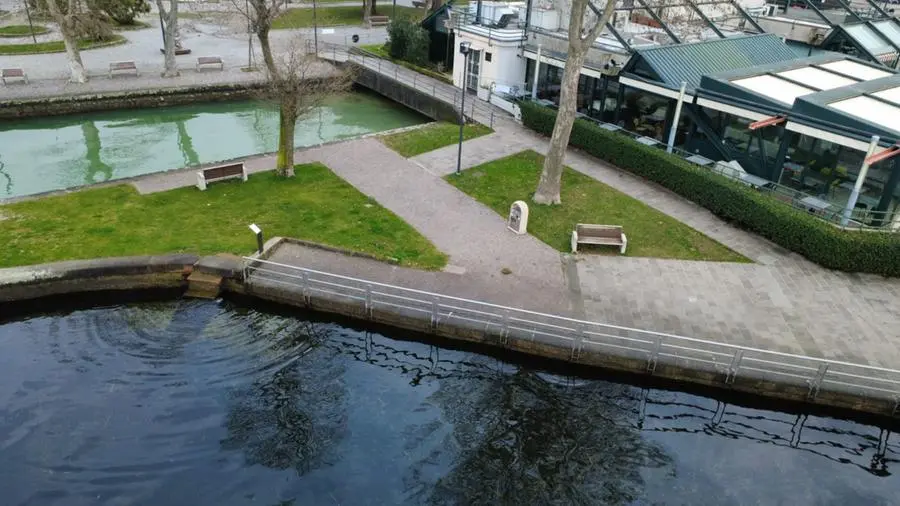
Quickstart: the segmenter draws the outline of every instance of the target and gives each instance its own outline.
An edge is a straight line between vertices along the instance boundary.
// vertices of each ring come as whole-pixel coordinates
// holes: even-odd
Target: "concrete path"
[[[900,280],[830,271],[753,234],[731,226],[703,208],[660,187],[575,150],[568,151],[566,162],[568,166],[615,188],[687,224],[753,260],[754,264],[716,263],[589,255],[578,255],[576,280],[570,274],[570,283],[579,285],[586,315],[592,320],[780,351],[895,367],[900,367]],[[462,167],[467,168],[528,149],[547,154],[548,139],[505,121],[490,135],[464,143]],[[410,159],[430,172],[442,175],[454,170],[457,153],[454,145]]]
[[[28,74],[31,83],[27,85],[17,83],[7,86],[0,86],[0,99],[16,99],[148,89],[157,89],[209,84],[250,82],[262,79],[259,72],[246,73],[239,70],[248,63],[248,40],[245,32],[227,25],[217,24],[213,19],[185,19],[179,24],[183,46],[192,50],[192,54],[175,57],[182,75],[175,78],[160,78],[164,65],[164,56],[160,53],[161,37],[158,17],[153,14],[141,17],[151,28],[118,32],[129,41],[118,46],[82,51],[82,59],[90,79],[88,83],[78,84],[67,82],[70,74],[64,53],[12,56],[0,56],[0,67],[23,67]],[[383,43],[386,39],[386,28],[369,29],[357,26],[329,28],[330,33],[318,35],[321,42],[347,45],[354,34],[360,37],[359,45]],[[312,29],[295,30],[273,30],[270,35],[274,51],[281,52],[293,44],[305,45],[305,40],[312,40]],[[108,74],[109,61],[134,60],[140,71],[140,76],[124,75],[109,79]],[[222,57],[225,64],[225,71],[207,70],[198,73],[195,69],[196,57],[214,55]],[[254,62],[262,62],[257,41],[253,40]]]

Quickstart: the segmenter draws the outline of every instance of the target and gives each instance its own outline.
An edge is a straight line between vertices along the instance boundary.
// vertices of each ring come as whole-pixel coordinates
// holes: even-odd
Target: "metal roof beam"
[[[610,22],[607,22],[606,25],[607,28],[613,35],[617,40],[628,52],[633,53],[634,51],[631,45],[621,35]]]
[[[865,20],[845,2],[842,0],[835,0],[841,7],[860,22],[864,22]]]
[[[635,51],[632,47],[621,35],[609,21],[606,22],[606,27],[613,35],[617,40],[629,53],[633,53]],[[593,1],[588,0],[588,6],[593,13],[599,18],[597,19],[602,19],[603,14],[602,10],[594,5]]]
[[[879,102],[886,105],[896,108],[900,108],[900,104],[891,101],[875,95],[871,93],[863,93],[859,96],[864,96],[868,98]]]
[[[756,29],[758,33],[767,33],[737,2],[736,0],[729,0],[728,2],[738,11],[743,18],[747,21]]]
[[[825,22],[828,26],[833,27],[835,26],[833,22],[828,18],[824,14],[820,9],[817,8],[811,0],[804,0],[807,5]]]
[[[876,35],[893,47],[898,54],[898,58],[900,58],[900,46],[892,40],[885,34],[880,31],[871,21],[866,21],[865,24],[870,27],[872,31],[876,32]]]
[[[653,10],[651,6],[648,6],[645,0],[637,0],[637,2],[643,6],[648,13],[662,28],[671,39],[676,43],[681,43],[682,41],[680,39],[668,26]],[[666,6],[660,6],[660,8],[664,8]]]
[[[703,13],[701,9],[690,0],[686,0],[686,4],[692,8],[701,18],[720,38],[725,38],[725,36],[713,22]]]

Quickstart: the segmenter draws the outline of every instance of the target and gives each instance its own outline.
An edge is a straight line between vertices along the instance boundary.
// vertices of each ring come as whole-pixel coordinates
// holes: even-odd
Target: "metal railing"
[[[589,321],[580,320],[370,281],[254,258],[244,258],[243,280],[250,290],[283,289],[311,304],[312,299],[334,300],[354,305],[371,320],[382,311],[430,323],[430,329],[437,331],[444,325],[498,337],[498,344],[505,345],[511,340],[538,342],[566,349],[574,362],[586,353],[601,354],[641,361],[650,375],[662,363],[721,374],[725,385],[731,384],[740,376],[760,377],[808,388],[808,399],[813,400],[821,389],[884,399],[893,403],[895,414],[900,400],[900,371],[891,369],[767,350]]]
[[[376,54],[357,47],[347,46],[331,43],[319,42],[318,57],[338,62],[352,62],[396,81],[402,84],[453,106],[458,111],[462,102],[462,90],[450,84],[395,63]],[[470,120],[487,125],[494,128],[495,114],[501,112],[474,97],[469,96],[466,101],[464,114]],[[312,54],[314,50],[307,40],[307,51]]]

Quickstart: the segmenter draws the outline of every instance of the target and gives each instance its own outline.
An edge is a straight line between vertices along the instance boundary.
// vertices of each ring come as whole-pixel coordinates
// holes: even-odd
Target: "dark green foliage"
[[[418,65],[426,65],[428,61],[430,38],[427,31],[420,27],[418,23],[407,18],[403,18],[392,22],[388,27],[389,41],[388,45],[389,53],[392,58],[403,60]]]
[[[145,0],[95,0],[95,5],[117,23],[121,25],[129,25],[133,23],[137,15],[150,12],[150,4]]]
[[[770,240],[825,267],[842,271],[875,273],[887,276],[900,276],[900,235],[879,232],[845,231],[819,220],[808,214],[780,203],[746,186],[696,166],[664,151],[639,144],[624,136],[603,129],[589,121],[577,119],[572,131],[570,144],[618,167],[655,182],[708,209],[720,217]],[[524,125],[547,136],[552,132],[556,115],[555,111],[531,102],[520,102]]]

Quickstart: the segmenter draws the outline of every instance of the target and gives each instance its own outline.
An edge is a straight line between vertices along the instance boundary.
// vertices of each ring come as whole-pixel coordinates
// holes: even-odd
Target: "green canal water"
[[[276,110],[257,101],[194,104],[189,106],[126,110],[56,117],[45,117],[0,122],[0,199],[28,195],[230,159],[276,150],[278,127]],[[300,147],[423,123],[427,118],[390,101],[369,93],[352,93],[333,99],[299,121],[296,130],[296,146]]]

